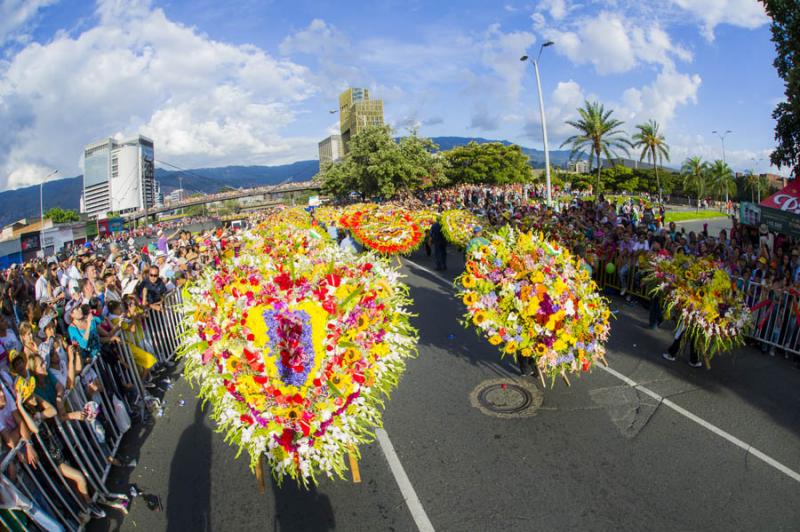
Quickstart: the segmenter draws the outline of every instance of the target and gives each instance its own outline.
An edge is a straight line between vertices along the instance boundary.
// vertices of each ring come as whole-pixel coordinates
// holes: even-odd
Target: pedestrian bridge
[[[274,199],[279,196],[287,193],[320,190],[319,185],[313,181],[304,181],[302,182],[291,182],[268,186],[237,190],[188,198],[182,201],[155,207],[146,210],[141,210],[125,214],[123,218],[127,221],[134,221],[144,217],[188,207],[223,201],[234,200],[246,197],[259,196],[263,195],[267,199]]]

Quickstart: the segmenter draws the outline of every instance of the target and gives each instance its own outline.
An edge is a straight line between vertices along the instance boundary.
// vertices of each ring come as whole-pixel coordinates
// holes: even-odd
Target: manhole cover
[[[503,418],[523,417],[534,415],[543,402],[543,396],[541,392],[533,383],[522,380],[502,379],[493,379],[482,383],[475,388],[470,396],[471,404],[486,414]]]

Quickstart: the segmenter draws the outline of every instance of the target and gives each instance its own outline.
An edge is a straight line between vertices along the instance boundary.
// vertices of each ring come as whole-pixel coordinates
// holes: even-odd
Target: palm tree
[[[620,120],[611,118],[612,110],[606,111],[603,105],[598,102],[585,101],[584,107],[578,109],[580,119],[567,121],[567,124],[577,129],[579,133],[570,137],[563,142],[560,147],[571,145],[570,160],[578,154],[584,154],[588,151],[590,170],[596,156],[597,162],[597,194],[600,189],[600,173],[602,165],[601,158],[603,154],[609,160],[616,156],[615,149],[620,150],[629,155],[628,148],[632,146],[631,142],[625,137],[625,132],[620,129],[623,124]]]
[[[724,195],[726,199],[729,197],[731,189],[736,186],[732,170],[723,160],[716,160],[709,166],[708,170],[712,189],[721,197]]]
[[[697,194],[697,208],[699,211],[700,199],[704,192],[707,175],[708,163],[704,162],[700,157],[696,156],[687,159],[683,164],[681,169],[681,173],[684,177],[683,187],[685,191],[694,190]]]
[[[662,203],[662,191],[658,174],[658,168],[656,164],[662,165],[664,159],[670,161],[669,152],[669,147],[665,141],[665,137],[661,134],[659,125],[655,120],[651,119],[647,122],[636,126],[638,131],[633,137],[633,148],[641,148],[640,162],[646,158],[652,162],[657,182],[659,202]]]

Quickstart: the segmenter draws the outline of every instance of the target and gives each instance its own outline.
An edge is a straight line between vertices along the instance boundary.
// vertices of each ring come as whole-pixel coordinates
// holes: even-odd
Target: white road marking
[[[794,480],[800,482],[800,474],[763,452],[713,424],[703,419],[675,403],[669,399],[665,398],[610,367],[600,365],[599,367],[634,388],[649,396],[658,402],[672,409],[683,416],[738,447]],[[406,260],[409,264],[439,278],[448,285],[452,286],[451,282],[436,272],[407,259]]]
[[[427,515],[398,457],[386,431],[380,428],[376,430],[376,435],[382,450],[389,464],[390,468],[404,498],[410,512],[420,532],[434,532],[434,528]]]

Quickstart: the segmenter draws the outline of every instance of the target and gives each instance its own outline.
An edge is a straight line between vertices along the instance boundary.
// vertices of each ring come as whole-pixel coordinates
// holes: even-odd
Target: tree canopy
[[[657,188],[659,197],[661,201],[662,189],[658,174],[658,165],[662,165],[665,158],[669,162],[669,147],[666,143],[665,137],[660,131],[660,126],[655,120],[651,119],[647,122],[636,126],[638,131],[633,137],[633,147],[641,149],[640,162],[646,158],[651,161],[655,172]]]
[[[588,153],[590,169],[596,158],[597,170],[597,186],[599,191],[601,179],[602,156],[609,160],[615,157],[617,149],[628,155],[629,149],[632,145],[626,134],[621,128],[624,122],[611,117],[613,110],[606,110],[603,105],[598,102],[585,101],[584,107],[578,109],[579,119],[566,121],[567,124],[577,129],[578,133],[568,138],[562,143],[562,147],[569,145],[571,150],[571,159],[580,154]]]
[[[761,0],[773,22],[771,28],[772,40],[775,44],[777,55],[773,63],[779,76],[784,80],[786,101],[779,103],[775,108],[772,115],[776,121],[775,132],[776,148],[770,155],[771,162],[778,168],[789,167],[796,178],[800,172],[800,0]]]
[[[76,222],[80,220],[79,214],[74,210],[67,209],[67,210],[57,207],[53,207],[44,213],[44,219],[51,219],[55,223],[61,223]]]
[[[477,143],[473,141],[466,145],[456,147],[444,153],[445,173],[448,182],[452,184],[493,184],[526,183],[533,181],[533,173],[527,156],[518,145],[507,145],[499,142],[485,143]]]
[[[421,188],[443,183],[442,162],[433,154],[438,148],[430,139],[419,137],[414,130],[409,136],[396,141],[392,136],[392,130],[387,126],[369,126],[351,138],[348,147],[348,152],[343,160],[325,165],[321,168],[319,178],[323,192],[337,196],[341,196],[353,191],[358,192],[366,196],[379,196],[385,198],[391,198],[403,191]]]

